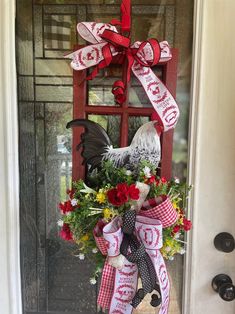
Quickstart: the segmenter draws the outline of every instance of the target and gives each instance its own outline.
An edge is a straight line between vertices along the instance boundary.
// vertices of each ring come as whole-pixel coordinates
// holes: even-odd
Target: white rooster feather
[[[77,146],[78,150],[82,145],[83,149],[82,155],[85,163],[91,166],[91,170],[97,168],[101,165],[102,160],[112,160],[116,167],[122,167],[124,166],[129,169],[133,169],[142,160],[147,160],[157,167],[160,161],[161,155],[161,151],[160,138],[157,132],[156,127],[158,123],[157,121],[153,121],[146,123],[139,128],[135,134],[130,145],[122,148],[113,148],[110,140],[105,130],[98,124],[92,121],[83,119],[77,119],[67,123],[67,128],[74,127],[84,127],[85,131],[81,136],[81,143]]]

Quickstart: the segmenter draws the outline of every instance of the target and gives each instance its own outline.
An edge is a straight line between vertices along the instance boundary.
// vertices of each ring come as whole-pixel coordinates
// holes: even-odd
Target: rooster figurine
[[[81,143],[77,147],[78,150],[82,145],[83,149],[82,156],[84,159],[84,163],[90,166],[90,170],[100,167],[103,160],[111,160],[117,168],[125,166],[128,169],[134,169],[138,165],[141,160],[147,160],[157,168],[160,161],[161,153],[160,138],[157,129],[158,121],[152,121],[144,124],[138,129],[133,138],[130,146],[119,148],[113,148],[112,144],[106,131],[98,124],[92,121],[84,119],[78,119],[71,121],[67,124],[67,128],[74,127],[85,127],[85,132],[81,136]]]

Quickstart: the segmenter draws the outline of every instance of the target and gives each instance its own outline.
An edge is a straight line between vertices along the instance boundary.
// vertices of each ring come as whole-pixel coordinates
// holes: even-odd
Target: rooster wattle
[[[119,148],[113,148],[112,144],[106,131],[98,124],[92,121],[84,119],[76,119],[71,121],[67,124],[67,128],[74,127],[85,127],[85,132],[81,136],[81,143],[77,147],[78,150],[82,145],[83,149],[82,156],[84,158],[84,162],[90,166],[90,170],[97,168],[99,168],[103,160],[111,160],[117,168],[125,166],[128,169],[133,169],[142,160],[147,160],[156,167],[158,166],[161,156],[161,151],[160,138],[157,129],[158,121],[152,121],[144,124],[138,129],[133,138],[130,146]]]

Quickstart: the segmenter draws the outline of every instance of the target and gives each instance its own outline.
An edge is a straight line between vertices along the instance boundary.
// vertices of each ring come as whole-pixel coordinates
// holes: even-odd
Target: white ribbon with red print
[[[162,247],[162,224],[159,220],[137,215],[135,227],[135,231],[138,238],[144,245],[148,254],[152,260],[156,273],[161,291],[162,303],[159,314],[168,314],[170,284],[164,260],[160,252],[160,248]],[[109,310],[109,314],[127,314],[132,313],[133,308],[130,303],[136,293],[138,274],[138,270],[137,265],[130,262],[126,258],[122,269],[115,269],[115,280],[113,293]],[[123,237],[121,229],[121,222],[120,218],[115,218],[114,220],[104,227],[103,235],[108,244],[108,256],[112,258],[120,254],[119,250]]]
[[[124,265],[121,269],[115,269],[115,280],[113,293],[109,310],[109,314],[128,314],[132,313],[133,308],[130,303],[134,296],[136,291],[138,276],[138,270],[137,265],[130,262],[125,258]],[[103,232],[104,239],[107,241],[108,255],[110,258],[118,256],[120,253],[120,247],[123,238],[123,234],[121,228],[121,219],[118,217],[104,227]]]
[[[72,59],[71,65],[74,70],[83,70],[100,64],[104,67],[109,65],[113,57],[123,57],[123,52],[118,48],[106,41],[100,37],[105,30],[109,30],[118,33],[116,27],[110,24],[90,22],[82,22],[77,25],[78,32],[84,39],[92,44],[67,55],[64,57]],[[142,64],[135,60],[132,65],[131,69],[142,85],[147,95],[157,114],[158,120],[163,131],[166,131],[176,126],[179,116],[179,110],[176,101],[166,87],[150,68]],[[142,49],[137,53],[137,57],[145,64],[152,60],[154,52],[149,42],[146,42]],[[166,41],[160,42],[161,53],[159,62],[168,62],[172,57],[169,45]],[[130,46],[130,51],[138,49],[142,43],[137,41]]]

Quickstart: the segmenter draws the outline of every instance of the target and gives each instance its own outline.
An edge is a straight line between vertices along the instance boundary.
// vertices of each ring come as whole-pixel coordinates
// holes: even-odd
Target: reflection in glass
[[[128,125],[129,129],[128,136],[128,144],[129,146],[136,132],[139,128],[141,126],[145,123],[149,122],[150,120],[150,118],[149,117],[131,116],[133,117],[129,117]]]
[[[60,240],[56,221],[59,216],[58,202],[65,198],[65,191],[71,179],[71,132],[65,129],[66,122],[72,119],[73,86],[71,69],[68,60],[63,59],[64,52],[73,49],[74,44],[86,42],[77,36],[76,22],[89,21],[109,22],[113,18],[119,18],[120,0],[17,0],[17,21],[16,25],[17,63],[19,98],[20,167],[21,171],[21,258],[23,313],[72,313],[85,314],[96,313],[96,287],[90,285],[89,280],[91,269],[90,263],[83,263],[71,254],[72,247]],[[166,39],[173,46],[179,49],[179,56],[177,90],[177,99],[181,112],[181,116],[175,131],[173,161],[173,174],[185,179],[187,160],[187,140],[191,63],[193,0],[184,1],[166,0],[162,1],[152,0],[132,0],[132,41],[154,37],[159,40]],[[88,105],[114,105],[111,89],[114,80],[121,78],[121,71],[115,67],[110,67],[101,71],[95,80],[88,84]],[[175,262],[168,263],[169,274],[174,278],[171,293],[170,313],[181,314],[182,282],[182,259],[180,255]],[[107,131],[114,145],[119,147],[120,116],[92,114],[89,118],[101,124]],[[130,93],[130,106],[148,107],[149,103],[138,81],[133,78]],[[148,117],[138,117],[134,116],[129,118],[129,142],[140,125],[148,121]],[[149,302],[143,303],[136,313],[151,313]]]
[[[105,129],[109,136],[112,144],[115,147],[120,147],[120,127],[121,117],[117,115],[88,115],[88,119],[93,121],[99,124]]]

